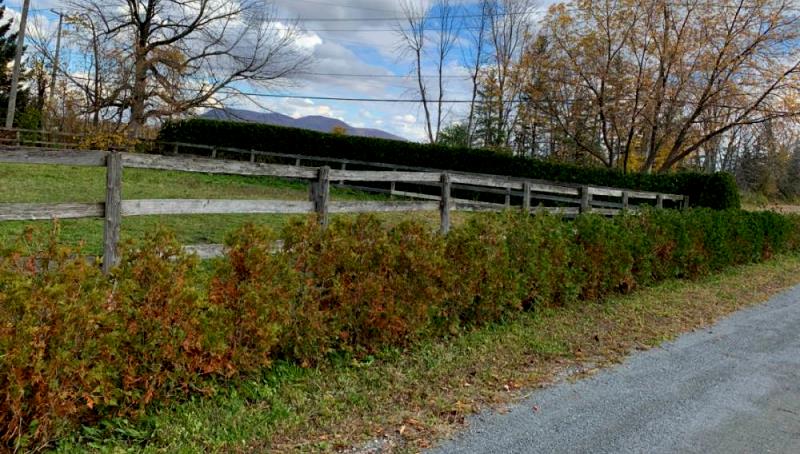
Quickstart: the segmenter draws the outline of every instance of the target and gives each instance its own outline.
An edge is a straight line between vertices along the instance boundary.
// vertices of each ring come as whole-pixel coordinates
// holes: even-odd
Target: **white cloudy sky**
[[[269,89],[241,88],[262,93],[309,96],[301,99],[283,98],[253,98],[257,104],[244,99],[228,107],[241,107],[259,111],[270,110],[292,116],[323,115],[341,119],[356,127],[380,128],[411,140],[424,140],[423,114],[418,103],[388,103],[316,100],[309,97],[333,97],[399,99],[418,98],[414,80],[411,76],[411,61],[399,51],[399,39],[396,32],[397,18],[401,16],[399,0],[271,0],[279,18],[296,18],[303,32],[300,44],[310,52],[312,57],[303,74],[298,74],[287,84]],[[446,68],[447,82],[445,93],[446,99],[468,99],[470,91],[467,73],[461,63],[461,52],[456,48]],[[63,7],[60,0],[31,0],[32,15],[40,16],[45,25],[54,27],[55,16],[47,9]],[[464,105],[450,104],[446,123],[456,121],[464,115]],[[5,0],[10,10],[19,10],[22,0]],[[464,14],[470,14],[470,0],[460,0],[466,9]],[[542,0],[540,6],[549,4],[554,0]],[[433,73],[433,67],[424,72]]]

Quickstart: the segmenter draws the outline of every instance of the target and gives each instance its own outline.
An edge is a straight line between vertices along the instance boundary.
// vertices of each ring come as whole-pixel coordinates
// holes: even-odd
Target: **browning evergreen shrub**
[[[246,225],[227,237],[226,244],[227,249],[226,260],[218,262],[209,290],[209,326],[204,330],[210,339],[212,335],[215,344],[224,346],[220,349],[229,364],[230,372],[252,371],[268,366],[272,360],[283,331],[298,314],[292,311],[293,303],[301,293],[302,276],[291,267],[285,254],[274,252],[276,236],[270,229],[251,225]]]
[[[598,215],[586,215],[577,217],[574,223],[576,234],[575,240],[579,248],[578,252],[574,257],[572,264],[581,277],[580,283],[581,297],[587,300],[594,300],[616,290],[627,292],[636,285],[632,275],[634,261],[629,243],[630,233],[622,228],[623,223],[618,220],[610,222]]]
[[[109,360],[110,350],[108,334],[117,326],[115,318],[107,309],[113,302],[112,288],[98,270],[81,258],[75,258],[72,250],[59,246],[52,235],[49,239],[29,229],[16,244],[4,246],[0,260],[0,400],[0,446],[26,451],[33,449],[62,431],[70,420],[81,420],[89,422],[97,419],[96,406],[119,405],[116,399],[120,393],[117,368]],[[36,255],[24,256],[31,249],[42,251]]]
[[[313,221],[291,224],[286,230],[285,252],[291,257],[294,267],[305,280],[305,288],[294,306],[291,335],[284,337],[284,348],[290,349],[289,355],[298,355],[302,361],[311,362],[331,351],[342,350],[357,354],[375,351],[385,346],[406,344],[433,329],[432,322],[448,288],[449,270],[443,261],[442,244],[437,236],[421,224],[406,222],[387,230],[374,216],[360,216],[353,221],[338,219],[322,232]]]
[[[223,359],[209,350],[203,330],[205,298],[190,280],[198,261],[196,256],[185,254],[173,234],[164,230],[157,230],[140,242],[123,244],[121,255],[121,262],[112,275],[113,294],[108,311],[115,314],[117,325],[109,337],[113,341],[109,359],[118,370],[119,376],[118,386],[124,393],[118,398],[121,414],[140,413],[152,401],[169,401],[177,394],[184,394],[193,386],[201,387],[200,377],[206,374],[229,372]]]
[[[459,272],[444,308],[444,316],[454,324],[463,325],[480,325],[499,320],[504,316],[520,308],[518,270],[511,266],[512,258],[508,248],[505,226],[499,222],[493,221],[493,217],[472,219],[463,226],[452,230],[446,239],[446,255],[448,265]]]
[[[0,439],[6,448],[27,450],[40,449],[55,437],[78,424],[89,424],[104,418],[138,416],[155,402],[162,404],[191,392],[209,392],[204,385],[205,377],[216,374],[230,377],[231,365],[227,351],[209,343],[208,329],[224,334],[225,326],[205,323],[207,305],[190,280],[197,258],[185,255],[171,234],[159,230],[140,243],[123,246],[121,263],[108,278],[75,250],[59,246],[54,235],[44,239],[30,231],[17,244],[3,249],[0,258],[0,393],[3,397],[0,403]]]

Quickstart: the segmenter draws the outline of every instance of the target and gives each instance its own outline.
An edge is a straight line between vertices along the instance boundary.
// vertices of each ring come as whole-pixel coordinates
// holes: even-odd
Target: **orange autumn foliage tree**
[[[537,131],[540,137],[555,138],[577,154],[602,165],[630,171],[665,171],[679,167],[690,157],[700,157],[708,170],[714,170],[720,151],[737,131],[777,120],[797,120],[800,110],[795,96],[800,88],[800,58],[796,55],[800,40],[800,18],[791,0],[722,1],[610,0],[600,1],[582,0],[551,6],[533,45],[529,46],[518,67],[528,75],[519,127]]]

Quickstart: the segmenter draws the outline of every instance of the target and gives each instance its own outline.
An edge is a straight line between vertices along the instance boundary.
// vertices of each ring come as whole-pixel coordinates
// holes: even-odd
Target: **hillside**
[[[240,109],[225,108],[227,109],[211,109],[202,114],[199,118],[210,119],[237,121],[258,123],[304,129],[327,133],[331,132],[335,128],[343,128],[347,135],[365,137],[378,138],[401,141],[407,140],[382,130],[370,128],[360,128],[354,127],[340,120],[318,115],[295,118],[275,112],[264,113]]]

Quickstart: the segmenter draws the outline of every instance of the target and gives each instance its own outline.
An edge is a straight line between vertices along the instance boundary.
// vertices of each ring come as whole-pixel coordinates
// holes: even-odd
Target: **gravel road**
[[[537,392],[506,414],[484,414],[474,417],[464,433],[430,452],[437,453],[800,453],[800,289],[800,285],[761,305],[738,312],[709,328],[685,335],[656,349],[631,355],[622,365],[602,371],[593,377],[573,383],[563,383]]]

